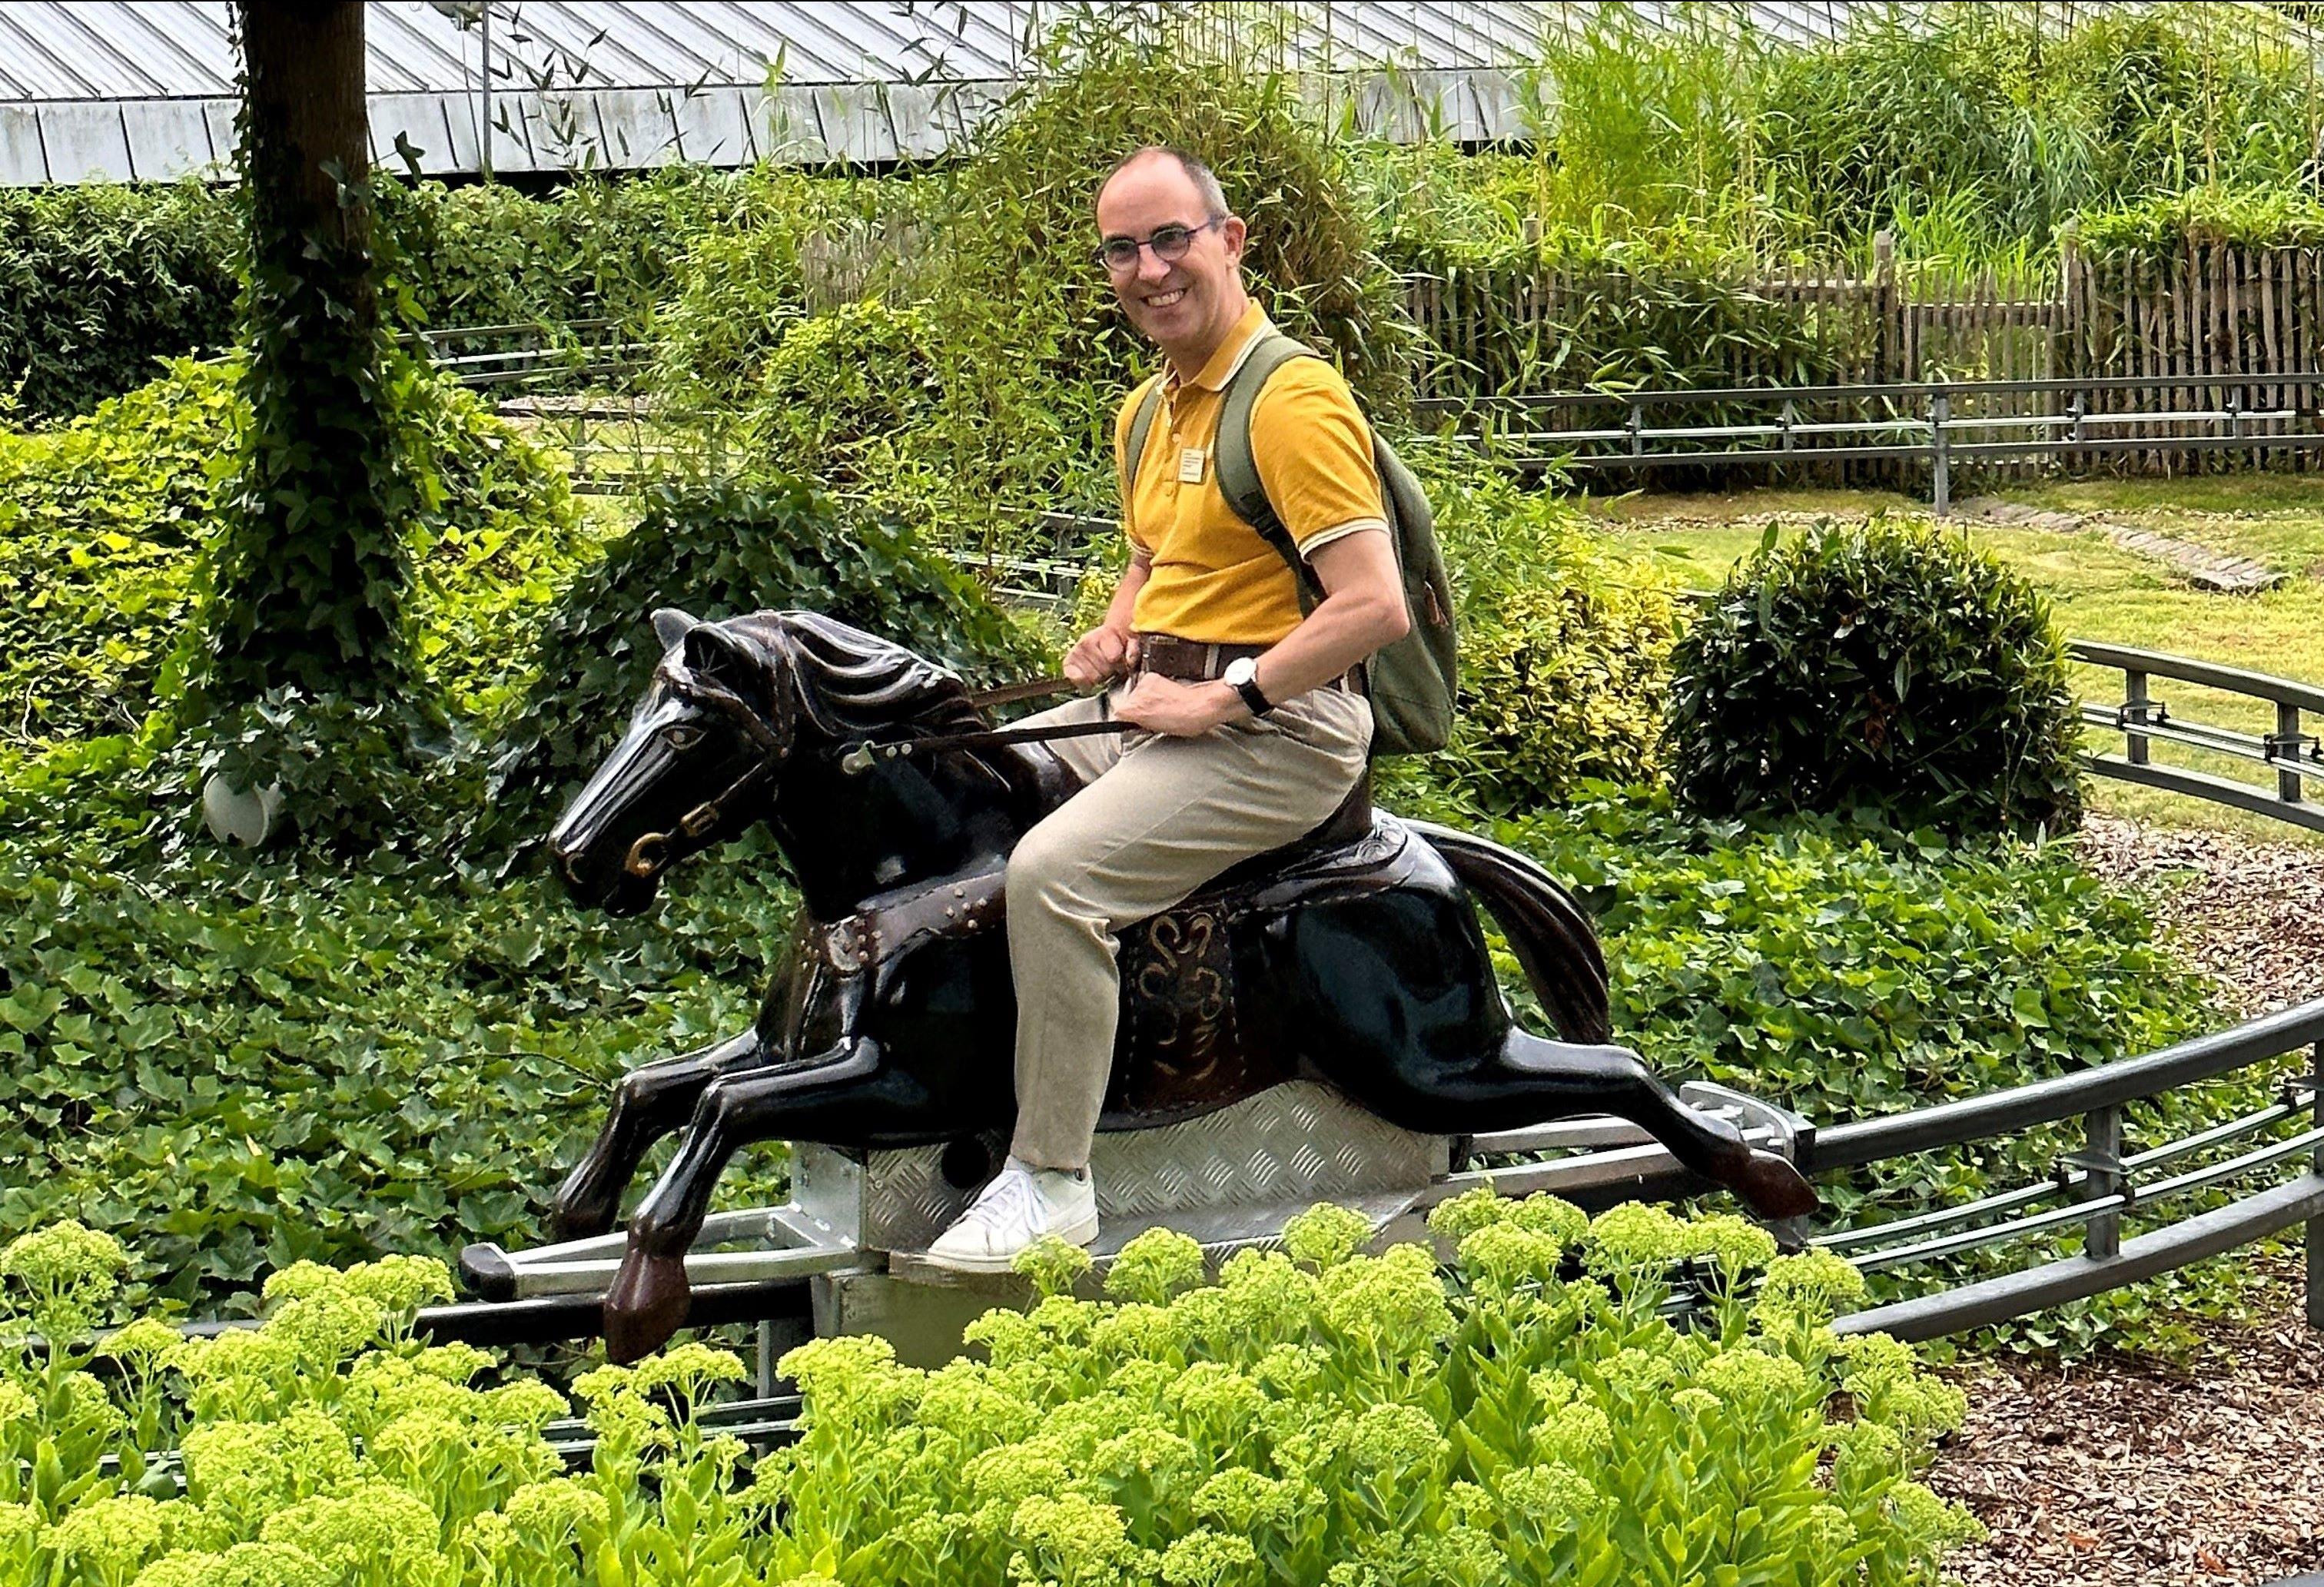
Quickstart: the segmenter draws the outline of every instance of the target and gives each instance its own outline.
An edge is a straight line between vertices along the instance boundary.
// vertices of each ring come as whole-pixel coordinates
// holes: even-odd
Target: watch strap
[[[1236,691],[1255,717],[1265,716],[1274,709],[1274,705],[1259,687],[1254,677],[1239,681],[1231,681],[1231,685]]]

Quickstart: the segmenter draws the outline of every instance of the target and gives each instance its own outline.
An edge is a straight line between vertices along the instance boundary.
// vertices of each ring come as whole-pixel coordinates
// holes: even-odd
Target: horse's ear
[[[673,607],[659,607],[651,612],[650,619],[657,639],[666,652],[677,647],[687,634],[701,626],[700,621],[680,609]]]
[[[704,622],[686,631],[682,641],[685,668],[696,678],[725,690],[764,715],[769,704],[769,661],[758,645],[749,637],[731,632],[727,624]]]

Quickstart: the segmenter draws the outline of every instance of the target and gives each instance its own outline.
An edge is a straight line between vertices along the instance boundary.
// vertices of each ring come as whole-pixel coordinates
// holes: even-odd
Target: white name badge
[[[1183,448],[1179,461],[1177,478],[1180,483],[1199,483],[1205,477],[1206,452],[1198,448]]]

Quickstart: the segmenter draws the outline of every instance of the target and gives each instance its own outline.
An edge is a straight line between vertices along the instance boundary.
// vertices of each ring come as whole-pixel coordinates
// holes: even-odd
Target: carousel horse
[[[566,1241],[610,1232],[625,1187],[654,1140],[682,1130],[677,1155],[630,1218],[624,1259],[604,1303],[609,1353],[631,1361],[659,1347],[685,1319],[689,1301],[684,1258],[703,1226],[716,1178],[739,1148],[770,1137],[858,1149],[959,1142],[1012,1123],[1014,992],[1001,912],[1010,846],[1077,786],[1049,749],[994,731],[960,678],[906,650],[817,614],[784,611],[706,623],[665,608],[653,617],[665,652],[624,735],[563,814],[549,839],[552,864],[576,900],[624,916],[646,909],[670,866],[765,821],[795,876],[803,904],[787,961],[752,1029],[698,1051],[638,1067],[619,1082],[604,1130],[557,1193],[552,1228]],[[1816,1195],[1790,1162],[1680,1101],[1634,1052],[1609,1044],[1604,964],[1585,916],[1552,879],[1517,853],[1467,835],[1373,812],[1361,786],[1335,816],[1300,841],[1231,868],[1178,907],[1120,933],[1121,1019],[1101,1130],[1135,1130],[1190,1120],[1295,1078],[1322,1081],[1399,1128],[1454,1137],[1502,1130],[1578,1113],[1610,1113],[1643,1126],[1689,1170],[1735,1192],[1761,1217],[1782,1220],[1814,1209]],[[1498,921],[1562,1041],[1518,1029],[1501,1001],[1471,894]]]

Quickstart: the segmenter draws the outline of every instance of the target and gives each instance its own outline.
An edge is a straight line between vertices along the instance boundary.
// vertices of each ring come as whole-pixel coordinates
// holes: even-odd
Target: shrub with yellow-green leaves
[[[992,1310],[968,1331],[976,1355],[932,1371],[903,1367],[878,1337],[825,1338],[784,1359],[806,1401],[798,1441],[755,1461],[741,1441],[705,1431],[694,1413],[745,1370],[731,1353],[687,1343],[632,1369],[600,1367],[573,1384],[596,1443],[587,1471],[568,1473],[543,1429],[571,1409],[563,1396],[469,1345],[422,1346],[410,1334],[416,1308],[449,1289],[440,1264],[395,1258],[339,1272],[302,1262],[269,1280],[262,1324],[196,1340],[143,1321],[82,1348],[127,1261],[111,1237],[63,1224],[0,1250],[0,1289],[18,1344],[0,1356],[0,1582],[132,1587],[1477,1587],[1512,1581],[1926,1583],[1977,1524],[1912,1479],[1965,1404],[1889,1338],[1836,1339],[1827,1323],[1863,1294],[1856,1270],[1828,1254],[1784,1257],[1755,1224],[1626,1205],[1591,1219],[1553,1197],[1504,1200],[1482,1190],[1443,1204],[1430,1224],[1454,1264],[1414,1243],[1370,1257],[1366,1219],[1320,1206],[1286,1229],[1284,1252],[1241,1252],[1208,1283],[1200,1248],[1158,1230],[1130,1241],[1105,1278],[1106,1300],[1074,1298],[1091,1259],[1053,1241],[1020,1264],[1043,1296],[1028,1311]],[[1682,1277],[1707,1299],[1686,1328],[1662,1315]]]

